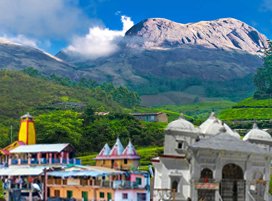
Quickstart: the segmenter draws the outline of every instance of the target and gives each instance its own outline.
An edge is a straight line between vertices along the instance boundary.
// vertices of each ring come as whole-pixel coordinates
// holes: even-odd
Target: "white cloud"
[[[14,43],[20,44],[33,47],[37,48],[38,47],[38,43],[37,40],[28,38],[27,37],[23,35],[11,36],[4,35],[0,37],[0,39],[3,43],[3,41],[9,43],[9,42]]]
[[[77,6],[78,1],[70,0],[46,0],[48,1],[40,0],[0,0],[0,24],[1,30],[0,34],[4,34],[7,33],[16,35],[20,34],[25,35],[32,37],[56,37],[60,38],[69,37],[77,30],[89,27],[89,19],[85,15],[78,5]]]
[[[107,28],[104,28],[97,26],[89,29],[89,33],[83,37],[75,37],[72,41],[71,45],[68,46],[65,51],[72,53],[74,53],[93,59],[104,56],[106,56],[110,55],[119,50],[118,43],[118,38],[123,37],[128,29],[130,29],[134,24],[130,17],[125,16],[121,16],[121,21],[123,25],[123,26],[122,30],[111,30]]]

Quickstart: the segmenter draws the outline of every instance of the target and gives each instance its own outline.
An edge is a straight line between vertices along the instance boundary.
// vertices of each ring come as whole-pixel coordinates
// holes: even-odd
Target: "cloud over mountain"
[[[89,20],[80,8],[77,8],[76,1],[68,0],[52,0],[48,1],[32,0],[0,0],[0,20],[1,34],[5,34],[9,33],[14,34],[20,34],[35,37],[57,37],[61,38],[65,37],[69,37],[69,33],[73,33],[80,28],[89,26]]]
[[[77,54],[85,57],[92,58],[97,58],[103,56],[108,56],[116,52],[119,48],[118,44],[118,40],[125,35],[126,31],[130,29],[134,24],[130,17],[125,16],[121,16],[121,21],[123,25],[123,26],[122,30],[111,30],[108,28],[97,26],[90,28],[88,34],[82,37],[76,37],[72,40],[71,45],[68,46],[65,51],[74,54],[72,53]]]

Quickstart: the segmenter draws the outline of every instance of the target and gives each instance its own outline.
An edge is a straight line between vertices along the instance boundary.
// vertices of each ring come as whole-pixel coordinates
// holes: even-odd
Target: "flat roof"
[[[0,168],[0,176],[37,176],[43,174],[43,172],[46,167],[42,166],[33,167],[27,166],[13,166],[15,167]]]

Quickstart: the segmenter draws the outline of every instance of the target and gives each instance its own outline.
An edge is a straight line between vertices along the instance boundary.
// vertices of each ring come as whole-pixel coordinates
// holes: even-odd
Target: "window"
[[[142,185],[142,178],[137,177],[136,180],[136,184],[138,185]]]
[[[73,197],[73,191],[68,190],[67,193],[67,198],[69,198],[69,199]]]
[[[128,162],[128,160],[126,159],[124,159],[124,164],[127,164]]]
[[[178,142],[178,149],[182,149],[183,147],[183,142]]]
[[[88,179],[86,178],[82,179],[80,179],[80,185],[84,186],[88,185]]]
[[[100,192],[99,196],[101,197],[99,198],[104,198],[105,196],[104,192]]]
[[[63,181],[63,185],[67,185],[67,179],[64,179]]]
[[[54,197],[60,197],[60,190],[54,190]]]
[[[122,199],[128,199],[128,194],[127,193],[123,193],[122,195]]]
[[[146,197],[146,193],[137,193],[137,201],[146,201],[147,200]]]

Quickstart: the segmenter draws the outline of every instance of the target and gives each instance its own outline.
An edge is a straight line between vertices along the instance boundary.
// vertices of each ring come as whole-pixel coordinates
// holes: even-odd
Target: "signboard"
[[[219,183],[196,183],[195,186],[196,189],[204,189],[211,190],[215,190],[219,189]]]

